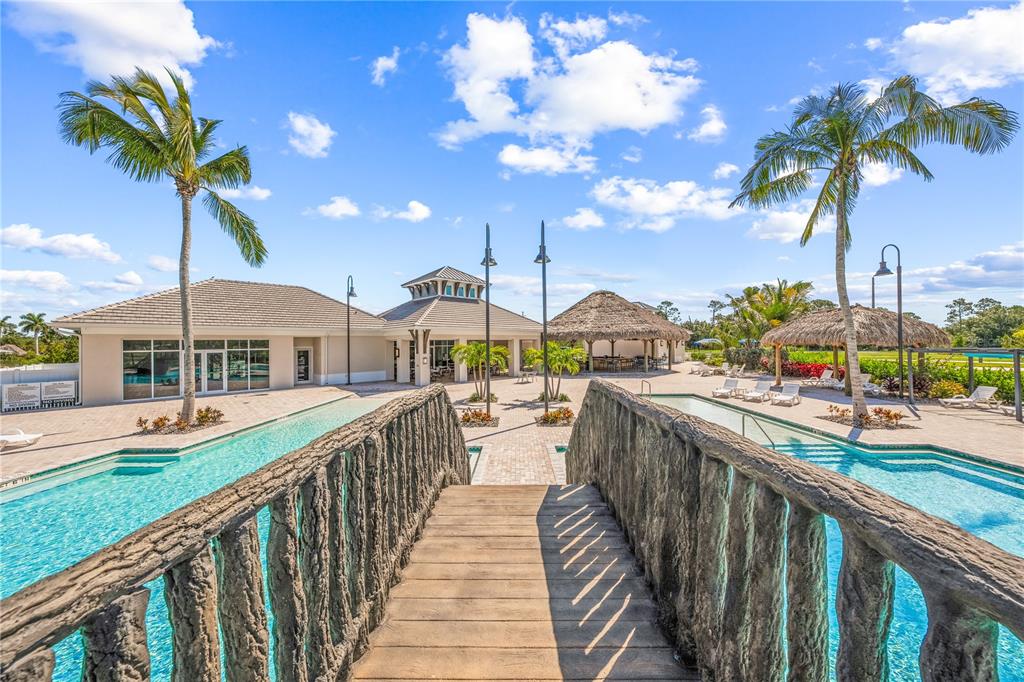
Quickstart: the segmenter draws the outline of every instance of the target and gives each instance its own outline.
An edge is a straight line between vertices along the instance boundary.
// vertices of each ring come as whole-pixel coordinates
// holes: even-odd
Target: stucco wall
[[[392,341],[378,337],[362,337],[352,336],[351,350],[353,382],[388,380],[393,379],[393,369],[394,365]],[[327,347],[327,366],[330,384],[345,383],[347,376],[347,363],[346,340],[343,335],[329,337]]]
[[[109,335],[87,334],[81,337],[80,358],[80,387],[82,404],[87,406],[108,404],[122,401],[122,337]]]

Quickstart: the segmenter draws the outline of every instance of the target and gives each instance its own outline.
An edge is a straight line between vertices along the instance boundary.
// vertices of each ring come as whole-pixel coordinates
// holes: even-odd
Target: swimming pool
[[[724,426],[757,442],[860,481],[934,515],[947,520],[1015,555],[1024,556],[1024,475],[1006,468],[987,465],[971,458],[932,448],[871,448],[810,431],[768,417],[695,396],[655,395],[653,401]],[[910,576],[897,567],[896,598],[889,647],[892,680],[918,679],[918,652],[928,624],[922,592]],[[835,590],[843,546],[837,522],[828,519],[828,561],[831,628],[830,632],[833,660],[838,646],[838,626],[835,616]],[[999,639],[1000,676],[1003,681],[1024,681],[1024,644],[1002,627]]]

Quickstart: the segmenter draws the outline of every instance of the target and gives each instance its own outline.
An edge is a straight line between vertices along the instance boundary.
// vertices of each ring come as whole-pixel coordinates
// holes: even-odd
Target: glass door
[[[224,379],[224,358],[225,352],[221,350],[195,352],[195,362],[196,392],[199,394],[224,392],[225,388]]]
[[[295,368],[296,372],[295,383],[308,383],[311,378],[311,358],[312,350],[308,348],[296,348],[296,363]]]

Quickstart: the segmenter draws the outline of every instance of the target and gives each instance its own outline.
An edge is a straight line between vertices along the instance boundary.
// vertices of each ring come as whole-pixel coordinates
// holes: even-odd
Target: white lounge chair
[[[13,429],[17,433],[9,434],[0,434],[0,450],[15,447],[19,447],[32,445],[39,441],[43,434],[26,434],[20,429]]]
[[[772,405],[783,405],[792,406],[800,403],[801,399],[799,395],[800,385],[795,383],[787,383],[782,386],[782,392],[770,393],[770,397]]]
[[[881,395],[883,391],[882,387],[871,382],[872,376],[868,375],[865,377],[861,377],[864,379],[863,384],[863,392],[876,396]]]
[[[832,369],[826,368],[819,377],[804,379],[801,383],[805,386],[822,386],[831,387],[836,382],[833,378],[834,373]]]
[[[771,397],[771,391],[772,381],[768,380],[761,380],[756,382],[755,387],[744,394],[744,401],[759,402],[769,401]]]
[[[713,389],[712,396],[715,397],[728,398],[733,396],[738,386],[738,379],[734,378],[726,378],[721,388]]]
[[[995,399],[996,387],[986,386],[977,386],[970,396],[958,395],[951,398],[938,400],[943,407],[959,407],[964,408],[968,407],[985,408],[997,407],[1001,401]]]
[[[1004,415],[1016,417],[1015,405],[1006,405],[999,408]]]
[[[728,371],[726,376],[733,377],[741,377],[743,373],[743,367],[740,363],[736,365],[732,365]]]

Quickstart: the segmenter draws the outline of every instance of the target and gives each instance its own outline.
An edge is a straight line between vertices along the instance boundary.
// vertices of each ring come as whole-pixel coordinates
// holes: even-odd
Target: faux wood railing
[[[950,524],[842,475],[762,447],[722,427],[642,399],[599,378],[591,382],[568,446],[566,461],[568,482],[596,484],[622,525],[659,603],[663,628],[674,638],[681,653],[699,665],[706,679],[768,681],[784,679],[817,682],[829,679],[825,514],[839,522],[844,542],[837,594],[839,647],[834,669],[839,682],[865,682],[888,679],[887,638],[893,613],[894,563],[908,572],[921,587],[928,607],[928,629],[918,656],[923,680],[997,680],[997,622],[1024,640],[1024,561]]]
[[[344,679],[351,664],[365,649],[368,635],[381,618],[388,595],[443,486],[469,482],[468,456],[456,416],[444,389],[437,384],[391,402],[236,481],[165,516],[69,568],[25,588],[0,603],[3,633],[0,648],[0,678],[7,680],[50,680],[54,666],[53,645],[81,630],[85,649],[82,680],[149,680],[150,659],[146,641],[145,612],[150,595],[144,584],[162,575],[172,630],[173,680],[183,682],[219,682],[222,663],[228,681],[268,680],[273,666],[278,682]],[[267,506],[271,509],[266,578],[275,638],[271,652],[260,543],[255,515]]]

